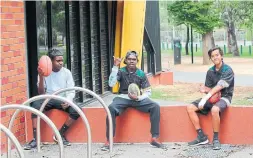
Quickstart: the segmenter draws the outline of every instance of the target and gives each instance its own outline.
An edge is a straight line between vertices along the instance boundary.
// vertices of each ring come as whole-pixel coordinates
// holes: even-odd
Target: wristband
[[[203,97],[206,101],[207,100],[212,96],[211,93],[208,93],[207,95]]]

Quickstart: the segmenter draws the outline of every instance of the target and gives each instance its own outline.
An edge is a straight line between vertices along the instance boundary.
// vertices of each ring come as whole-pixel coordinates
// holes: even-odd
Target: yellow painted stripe
[[[118,0],[117,5],[116,29],[115,46],[115,52],[114,56],[117,57],[125,57],[127,51],[132,50],[136,51],[138,53],[139,57],[138,56],[139,61],[138,65],[137,65],[140,69],[141,65],[143,41],[144,28],[145,18],[146,0],[138,1],[120,1]],[[119,86],[118,84],[113,87],[113,93],[118,92]],[[122,62],[119,67],[123,67],[126,65]]]
[[[125,56],[127,51],[131,50],[135,50],[139,55],[139,60],[138,67],[142,66],[141,65],[142,50],[143,44],[143,38],[144,28],[145,16],[146,2],[145,0],[143,1],[125,1],[124,4],[123,18],[122,35],[121,52],[121,56],[123,57]],[[122,67],[124,66],[123,61],[120,66]]]
[[[121,57],[121,45],[122,29],[123,12],[124,1],[117,1],[117,5],[116,18],[115,39],[114,56],[117,57]],[[118,92],[119,86],[118,82],[113,88],[112,91],[114,93]]]

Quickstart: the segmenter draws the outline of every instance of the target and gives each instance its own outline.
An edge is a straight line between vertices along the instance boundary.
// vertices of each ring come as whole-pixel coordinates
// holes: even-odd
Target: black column
[[[38,95],[37,88],[37,78],[38,72],[37,74],[38,57],[38,53],[37,34],[36,13],[36,1],[25,1],[26,23],[26,27],[27,47],[27,52],[28,68],[28,72],[29,78],[28,76],[29,84],[29,93],[30,97],[32,97]]]
[[[47,34],[48,38],[47,41],[48,39],[48,49],[51,49],[53,45],[52,40],[52,23],[51,18],[52,20],[51,11],[52,11],[51,6],[51,1],[47,1],[46,3],[47,13],[47,30],[48,36]]]
[[[70,42],[71,60],[71,71],[74,79],[75,85],[75,86],[82,87],[82,73],[81,69],[82,65],[81,60],[81,52],[80,33],[80,25],[79,6],[79,2],[77,1],[70,1],[69,4],[69,17],[70,35]],[[82,102],[83,100],[82,92],[78,92],[80,93],[76,93],[76,101]]]

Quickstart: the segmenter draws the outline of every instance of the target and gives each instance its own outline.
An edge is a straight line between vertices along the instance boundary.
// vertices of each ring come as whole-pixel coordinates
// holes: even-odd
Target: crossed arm
[[[234,78],[234,75],[232,70],[227,70],[229,71],[225,72],[222,74],[220,79],[215,87],[211,88],[208,87],[211,87],[212,78],[207,74],[206,78],[205,89],[205,93],[207,93],[207,95],[202,98],[199,104],[199,108],[201,109],[209,98],[216,93],[220,91],[224,88],[225,88],[229,87],[232,82]]]

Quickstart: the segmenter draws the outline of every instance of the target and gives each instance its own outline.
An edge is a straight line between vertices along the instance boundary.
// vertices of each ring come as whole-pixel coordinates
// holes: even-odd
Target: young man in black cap
[[[208,54],[214,65],[214,66],[210,68],[207,72],[206,77],[205,86],[200,88],[200,92],[207,93],[203,98],[195,101],[189,106],[187,108],[188,113],[191,120],[197,132],[197,138],[191,142],[187,143],[190,145],[194,145],[205,144],[209,142],[207,137],[201,129],[197,112],[206,115],[210,110],[212,115],[213,133],[214,131],[213,138],[213,149],[218,151],[221,147],[218,135],[220,126],[220,115],[227,107],[231,102],[233,94],[234,88],[234,74],[232,68],[223,62],[223,51],[218,47],[208,50]],[[217,102],[215,104],[211,104],[208,100],[211,96],[220,91],[221,93],[221,99]]]
[[[160,126],[160,106],[155,102],[148,98],[151,94],[151,87],[149,82],[144,72],[137,68],[138,58],[138,54],[134,51],[129,51],[126,55],[124,62],[126,66],[120,69],[119,68],[120,62],[121,64],[122,59],[118,58],[114,58],[114,65],[111,73],[109,79],[109,86],[112,87],[116,84],[117,80],[120,85],[119,91],[119,95],[113,99],[113,102],[109,105],[109,109],[111,113],[112,117],[113,127],[113,136],[115,136],[116,121],[116,117],[120,115],[129,107],[134,108],[142,112],[150,113],[151,128],[151,132],[152,138],[150,144],[156,147],[161,148],[164,146],[157,140],[160,134],[159,130]],[[144,91],[140,96],[135,95],[128,92],[128,87],[131,83],[135,83],[138,87]],[[101,149],[104,150],[109,150],[109,131],[108,116],[106,122],[106,133],[107,141]]]
[[[46,77],[45,78],[42,71],[39,66],[38,69],[38,93],[41,94],[51,94],[60,89],[65,88],[74,87],[74,83],[73,79],[72,74],[68,69],[63,67],[63,53],[60,51],[56,49],[52,49],[48,52],[48,56],[51,58],[52,64],[52,71],[50,75]],[[69,117],[59,131],[61,135],[63,140],[63,144],[68,146],[70,145],[69,141],[65,138],[64,134],[72,124],[73,122],[79,118],[79,114],[70,106],[66,103],[62,102],[58,100],[51,99],[48,103],[45,108],[45,112],[51,109],[57,109],[62,110],[68,113]],[[34,137],[32,141],[25,145],[25,150],[29,150],[33,148],[37,147],[36,135],[37,119],[37,115],[32,114],[33,130],[33,137]],[[72,102],[75,95],[75,92],[73,91],[67,91],[69,92],[62,93],[59,95],[66,98]],[[33,102],[31,105],[32,107],[39,110],[44,100],[40,100]],[[57,141],[56,137],[54,135],[53,140]]]

